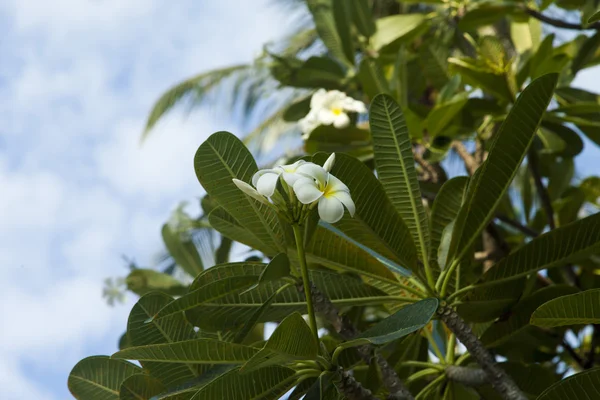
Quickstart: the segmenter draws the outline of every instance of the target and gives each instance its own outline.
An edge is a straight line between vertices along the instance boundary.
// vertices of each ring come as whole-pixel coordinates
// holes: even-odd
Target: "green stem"
[[[409,367],[432,368],[440,371],[444,371],[444,367],[441,365],[428,362],[412,361],[404,361],[406,362],[401,362],[398,367],[398,368]]]
[[[442,298],[445,296],[450,279],[454,270],[458,267],[459,263],[459,259],[455,259],[447,270],[444,271],[440,276],[436,285],[438,287],[441,281],[441,286],[439,289],[440,295]]]
[[[298,258],[300,264],[304,290],[307,306],[310,327],[317,342],[319,341],[318,334],[318,330],[310,288],[310,284],[306,259],[304,248],[304,240],[299,224],[294,224],[292,225],[297,248]]]
[[[408,384],[413,382],[424,377],[431,375],[439,374],[444,371],[443,370],[441,371],[437,369],[430,368],[418,371],[406,378],[405,383]]]
[[[451,365],[454,364],[455,358],[456,336],[453,332],[449,336],[447,346],[446,362]]]
[[[424,334],[431,345],[433,351],[438,358],[441,364],[445,364],[445,359],[435,340],[432,335],[429,331],[427,327],[421,330],[425,333]]]

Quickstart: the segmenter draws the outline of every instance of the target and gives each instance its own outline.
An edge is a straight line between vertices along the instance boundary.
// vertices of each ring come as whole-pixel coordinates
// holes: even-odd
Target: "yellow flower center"
[[[338,115],[342,114],[343,110],[340,108],[334,108],[330,110],[332,111],[331,112],[337,116],[340,116]]]

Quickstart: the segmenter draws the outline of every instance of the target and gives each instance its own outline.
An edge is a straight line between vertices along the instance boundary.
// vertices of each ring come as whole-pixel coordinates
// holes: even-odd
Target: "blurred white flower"
[[[104,282],[105,286],[104,286],[102,295],[110,306],[114,306],[116,302],[122,303],[125,301],[125,297],[126,283],[124,278],[106,278]]]
[[[324,89],[320,89],[312,95],[309,114],[299,121],[299,125],[306,139],[314,129],[320,125],[332,125],[338,129],[347,127],[350,123],[350,119],[347,113],[350,112],[363,113],[367,111],[364,103],[347,96],[345,93],[337,90],[327,91]]]
[[[354,216],[355,210],[355,205],[350,195],[349,188],[337,178],[320,166],[312,163],[306,163],[299,167],[297,171],[301,178],[297,179],[293,187],[295,193],[299,201],[304,204],[311,204],[318,201],[318,210],[320,218],[329,223],[334,223],[339,221],[343,217],[345,205],[351,216]],[[333,163],[333,157],[329,158],[325,165],[330,168]]]

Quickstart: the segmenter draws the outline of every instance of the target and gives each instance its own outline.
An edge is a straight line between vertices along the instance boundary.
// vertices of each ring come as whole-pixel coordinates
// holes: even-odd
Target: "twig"
[[[547,221],[550,229],[555,229],[554,213],[552,203],[548,193],[542,181],[542,177],[539,168],[538,160],[536,151],[534,149],[530,149],[528,156],[528,160],[529,168],[533,177],[537,192],[541,202],[542,206],[546,215]]]
[[[518,222],[518,221],[509,218],[503,214],[496,214],[496,218],[502,222],[518,230],[524,234],[531,237],[535,237],[539,236],[539,233],[531,228]]]
[[[451,365],[446,367],[445,371],[447,378],[454,381],[470,387],[476,387],[484,385],[489,383],[487,375],[483,369],[471,368]]]
[[[594,324],[593,327],[591,342],[591,347],[584,364],[584,368],[587,369],[594,367],[595,359],[596,347],[600,346],[600,324]]]
[[[339,371],[341,378],[339,382],[336,382],[336,386],[346,399],[351,400],[378,400],[372,393],[369,389],[363,387],[362,384],[355,380],[355,378],[346,371],[344,371],[340,366]]]
[[[564,29],[579,30],[600,30],[600,23],[596,22],[585,26],[581,24],[573,23],[568,22],[552,18],[543,14],[536,10],[524,6],[524,12],[532,17],[555,27]]]
[[[547,219],[548,224],[551,230],[555,229],[556,225],[554,219],[554,212],[551,200],[547,190],[542,181],[542,177],[539,169],[539,165],[536,151],[531,147],[528,153],[528,163],[536,188],[539,197]],[[579,287],[579,279],[571,264],[565,266],[563,270],[566,281],[578,287]]]
[[[452,147],[463,160],[468,173],[472,176],[475,172],[479,165],[473,155],[471,155],[462,142],[458,141],[452,141]]]
[[[561,344],[561,345],[571,357],[580,367],[585,368],[584,360],[582,358],[573,348],[572,346],[567,343],[567,342],[563,337]]]
[[[429,162],[425,160],[420,152],[415,149],[413,153],[415,161],[418,163],[426,174],[427,175],[426,180],[430,181],[433,183],[439,182],[439,177],[438,172]]]
[[[318,313],[328,320],[335,330],[346,340],[351,340],[357,336],[358,332],[352,323],[346,316],[340,317],[339,312],[333,303],[311,282],[311,292],[315,310]],[[390,366],[385,358],[378,354],[373,356],[373,350],[372,346],[365,345],[357,348],[360,355],[367,364],[369,364],[374,356],[382,373],[382,379],[384,384],[390,393],[387,399],[394,400],[414,400],[413,396],[404,385],[396,373],[394,369]],[[304,289],[302,283],[298,283],[297,288],[300,294],[304,294]]]
[[[456,336],[468,350],[473,359],[480,365],[486,374],[491,385],[505,400],[527,400],[527,398],[510,377],[496,363],[494,358],[474,334],[470,328],[454,309],[448,306],[440,306],[438,313],[439,317]]]

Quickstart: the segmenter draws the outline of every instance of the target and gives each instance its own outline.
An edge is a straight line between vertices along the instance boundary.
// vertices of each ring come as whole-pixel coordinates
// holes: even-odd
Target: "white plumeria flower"
[[[334,223],[339,221],[343,217],[345,205],[351,216],[354,216],[355,210],[355,205],[350,195],[348,187],[337,178],[320,166],[312,163],[306,163],[298,168],[297,173],[303,177],[298,178],[293,187],[295,193],[299,201],[304,204],[311,204],[318,201],[318,210],[320,218],[329,223]],[[333,156],[326,162],[326,166],[331,167],[333,163]]]
[[[260,194],[257,190],[247,183],[243,181],[236,179],[232,179],[233,183],[243,192],[253,198],[263,203],[268,204],[270,204],[269,203],[264,196]]]
[[[268,169],[260,170],[253,175],[252,180],[252,184],[256,187],[256,191],[260,194],[267,197],[271,197],[274,193],[279,177],[282,176],[284,180],[290,187],[294,184],[298,177],[296,173],[297,168],[305,163],[305,160],[300,160],[292,164],[278,166],[272,169]]]
[[[324,89],[320,89],[312,95],[309,114],[298,122],[300,127],[305,136],[309,135],[314,129],[320,125],[332,125],[338,129],[347,127],[350,123],[350,118],[347,113],[350,112],[362,113],[366,112],[366,107],[364,103],[347,96],[346,94],[337,90],[327,91]]]

